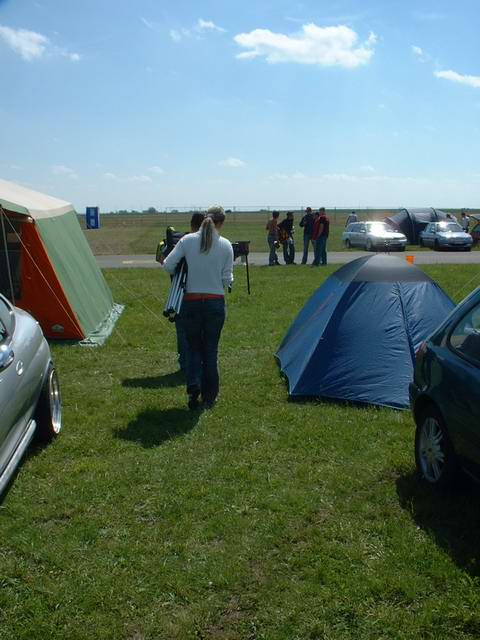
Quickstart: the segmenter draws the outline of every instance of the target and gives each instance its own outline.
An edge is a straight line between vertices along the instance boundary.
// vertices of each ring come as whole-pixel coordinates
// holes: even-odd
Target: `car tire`
[[[444,488],[453,484],[458,472],[458,463],[456,455],[441,414],[436,407],[430,405],[418,415],[415,436],[415,461],[418,474],[423,480],[431,485]]]
[[[440,251],[440,246],[438,240],[435,240],[434,245],[434,250],[436,251]]]
[[[346,249],[350,249],[352,245],[351,244],[350,240],[348,239],[345,240],[345,245]]]
[[[368,239],[366,243],[365,249],[370,252],[374,250],[374,248],[370,239]]]
[[[57,437],[61,430],[62,425],[61,420],[62,416],[60,388],[57,374],[55,369],[52,364],[49,368],[47,376],[41,391],[34,417],[37,423],[36,432],[37,439],[42,442],[47,443]]]

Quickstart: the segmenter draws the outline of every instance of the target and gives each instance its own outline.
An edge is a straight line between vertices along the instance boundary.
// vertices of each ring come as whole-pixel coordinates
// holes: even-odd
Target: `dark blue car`
[[[410,387],[410,401],[416,425],[415,444],[415,456],[418,472],[428,482],[434,485],[448,485],[461,468],[476,479],[480,481],[480,288],[478,288],[455,309],[429,339],[423,343],[417,353],[414,380]]]

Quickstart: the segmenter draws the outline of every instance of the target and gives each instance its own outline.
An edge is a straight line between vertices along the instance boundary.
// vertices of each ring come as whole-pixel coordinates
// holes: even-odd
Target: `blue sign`
[[[100,218],[99,207],[86,207],[86,229],[100,229]]]

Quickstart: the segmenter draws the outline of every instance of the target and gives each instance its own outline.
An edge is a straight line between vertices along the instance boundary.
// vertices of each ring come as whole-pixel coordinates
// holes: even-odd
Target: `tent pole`
[[[4,217],[6,217],[6,214],[1,204],[0,206],[0,216],[2,224],[2,232],[5,249],[5,257],[10,288],[11,294],[11,301],[14,306],[15,304],[15,299],[13,283],[10,265],[8,249],[7,238],[5,227],[5,222]]]

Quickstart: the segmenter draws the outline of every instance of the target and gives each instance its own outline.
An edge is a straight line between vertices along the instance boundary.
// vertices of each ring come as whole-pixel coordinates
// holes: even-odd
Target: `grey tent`
[[[404,208],[392,216],[386,218],[385,222],[406,236],[409,244],[419,244],[419,235],[429,222],[445,220],[449,217],[446,212],[433,208],[416,208],[408,209]]]

